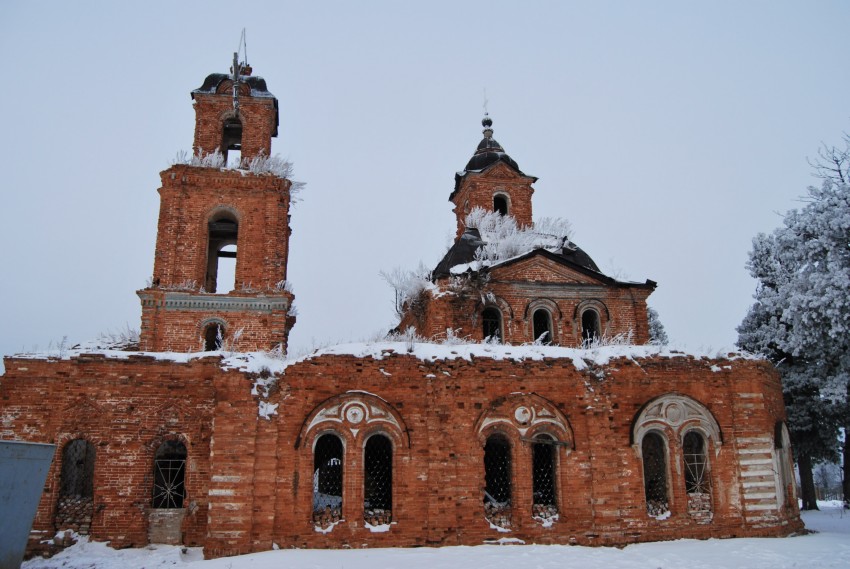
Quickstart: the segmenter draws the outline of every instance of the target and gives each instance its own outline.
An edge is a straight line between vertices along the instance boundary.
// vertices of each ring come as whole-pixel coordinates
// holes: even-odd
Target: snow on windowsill
[[[345,521],[343,518],[335,522],[331,522],[325,529],[320,526],[314,525],[314,531],[318,533],[327,534],[331,532],[337,524],[341,523]]]
[[[392,522],[388,524],[373,525],[366,523],[363,525],[373,533],[381,533],[390,532],[391,526],[397,524],[397,522]]]

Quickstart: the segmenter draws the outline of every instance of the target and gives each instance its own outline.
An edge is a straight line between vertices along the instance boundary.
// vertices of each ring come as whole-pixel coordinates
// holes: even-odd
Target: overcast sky
[[[448,198],[456,171],[462,169],[480,141],[485,87],[496,138],[526,174],[537,176],[534,216],[559,216],[572,221],[575,241],[607,272],[641,282],[648,278],[660,283],[648,302],[657,309],[672,341],[695,347],[732,345],[755,288],[744,266],[753,235],[775,228],[814,180],[807,162],[822,142],[836,145],[850,128],[849,2],[456,2],[136,2],[4,2],[0,3],[0,47],[6,61],[0,93],[4,244],[0,250],[0,354],[45,348],[67,336],[72,344],[97,337],[100,332],[140,326],[140,303],[135,293],[152,273],[160,175],[179,150],[191,149],[194,114],[189,93],[211,72],[226,72],[245,26],[249,62],[279,100],[281,126],[272,150],[293,161],[297,178],[308,184],[293,212],[289,279],[294,285],[299,317],[290,339],[293,350],[366,337],[394,326],[393,293],[377,274],[383,269],[438,263],[456,227]]]

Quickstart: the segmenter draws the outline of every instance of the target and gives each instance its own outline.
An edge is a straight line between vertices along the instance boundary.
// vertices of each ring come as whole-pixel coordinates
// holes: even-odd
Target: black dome
[[[500,161],[505,163],[518,172],[522,174],[516,162],[507,154],[502,146],[493,138],[492,119],[486,114],[482,122],[484,138],[480,141],[474,154],[465,167],[465,171],[480,171]]]

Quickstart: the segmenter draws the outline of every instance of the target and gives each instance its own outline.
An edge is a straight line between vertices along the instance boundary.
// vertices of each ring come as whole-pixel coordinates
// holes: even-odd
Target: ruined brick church
[[[77,348],[64,355],[20,354],[4,358],[6,373],[0,379],[0,439],[54,443],[57,449],[31,533],[31,552],[47,548],[56,532],[69,528],[120,548],[161,542],[203,547],[207,558],[286,547],[357,547],[470,545],[496,542],[609,545],[686,537],[785,536],[801,529],[780,382],[770,363],[738,355],[715,359],[650,346],[646,301],[656,283],[622,282],[603,274],[587,253],[567,239],[489,264],[475,263],[485,238],[465,220],[476,207],[514,218],[518,228],[532,227],[533,182],[493,137],[492,121],[485,116],[483,138],[449,193],[457,219],[457,240],[431,274],[430,287],[401,305],[401,327],[429,339],[451,330],[468,343],[391,342],[326,349],[294,362],[257,353],[285,346],[295,319],[287,280],[291,182],[271,157],[271,139],[278,134],[279,103],[262,79],[235,61],[230,74],[211,74],[191,94],[196,115],[193,159],[161,172],[161,204],[152,280],[139,294],[142,310],[139,344],[126,350]],[[634,346],[598,347],[598,337],[631,334]],[[235,260],[235,283],[220,282],[219,264]],[[228,156],[240,155],[241,166],[227,168]]]

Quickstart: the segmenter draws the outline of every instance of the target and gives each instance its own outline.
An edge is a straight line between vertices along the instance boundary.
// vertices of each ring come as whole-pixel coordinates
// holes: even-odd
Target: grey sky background
[[[247,59],[280,101],[281,126],[272,150],[293,161],[297,178],[308,184],[293,212],[289,271],[300,316],[290,339],[293,352],[331,342],[361,339],[394,326],[393,293],[377,274],[383,269],[437,264],[453,236],[454,220],[449,199],[455,171],[463,168],[480,139],[484,87],[496,137],[525,173],[537,176],[534,215],[565,217],[573,223],[575,239],[610,275],[660,283],[651,300],[673,341],[695,347],[732,345],[755,288],[744,267],[753,235],[776,227],[814,179],[806,162],[823,142],[836,145],[850,128],[849,2],[376,2],[206,2],[3,2],[0,6],[0,46],[6,62],[0,97],[4,128],[0,142],[5,240],[0,252],[0,354],[43,348],[67,335],[71,343],[95,338],[102,331],[139,326],[140,306],[134,291],[144,286],[152,270],[159,201],[159,175],[180,150],[190,150],[195,118],[189,94],[211,72],[226,72],[243,27],[247,28]]]

